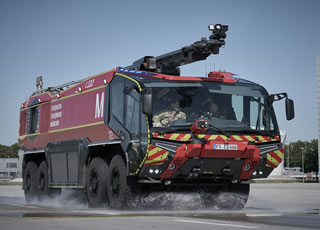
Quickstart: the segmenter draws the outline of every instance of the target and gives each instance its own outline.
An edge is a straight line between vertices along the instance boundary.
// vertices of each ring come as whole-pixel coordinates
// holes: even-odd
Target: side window
[[[30,108],[28,114],[28,134],[31,134],[39,132],[39,118],[40,106],[35,106],[37,107]]]
[[[260,130],[260,123],[259,114],[261,110],[261,107],[260,107],[258,102],[259,98],[254,98],[254,96],[250,102],[250,126],[253,130],[254,129]]]
[[[140,111],[139,94],[136,90],[132,89],[125,97],[126,97],[126,102],[125,121],[125,127],[130,131],[131,135],[135,136],[139,136],[139,131],[140,133],[139,126],[140,124],[139,119]],[[126,80],[126,87],[129,87],[134,86],[132,82],[128,80]]]
[[[124,113],[123,115],[124,109],[124,99],[123,95],[124,83],[124,79],[121,77],[116,77],[111,83],[111,111],[112,115],[116,118],[122,123],[124,122],[124,117],[123,119]]]
[[[21,111],[20,114],[20,124],[19,135],[21,136],[26,134],[27,120],[27,110],[23,110],[25,111]]]

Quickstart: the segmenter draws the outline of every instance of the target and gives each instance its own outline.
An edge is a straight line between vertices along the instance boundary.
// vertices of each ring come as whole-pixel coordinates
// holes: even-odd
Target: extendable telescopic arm
[[[209,29],[212,33],[208,40],[205,36],[199,41],[197,41],[190,45],[174,51],[156,57],[150,56],[146,56],[136,61],[131,65],[126,67],[127,69],[134,70],[143,70],[165,74],[174,75],[180,76],[180,68],[178,67],[188,64],[206,59],[209,55],[214,54],[218,54],[221,47],[225,45],[226,32],[229,30],[227,25],[216,24],[214,25],[209,25]]]

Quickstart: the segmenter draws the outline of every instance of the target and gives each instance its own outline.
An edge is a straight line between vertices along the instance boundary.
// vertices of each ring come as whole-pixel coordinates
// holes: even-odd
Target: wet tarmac
[[[106,229],[148,229],[152,228],[165,229],[201,229],[213,229],[213,225],[221,229],[249,229],[253,228],[266,229],[320,229],[320,185],[286,184],[253,184],[251,190],[250,198],[245,208],[240,211],[225,211],[214,208],[207,209],[201,206],[198,194],[166,194],[159,197],[159,193],[145,199],[147,206],[127,211],[112,210],[107,208],[103,209],[89,209],[86,204],[71,198],[69,193],[62,194],[62,197],[47,200],[41,203],[37,202],[26,204],[20,186],[0,186],[0,229],[55,229],[59,228],[68,229],[87,229],[91,226],[102,227]]]

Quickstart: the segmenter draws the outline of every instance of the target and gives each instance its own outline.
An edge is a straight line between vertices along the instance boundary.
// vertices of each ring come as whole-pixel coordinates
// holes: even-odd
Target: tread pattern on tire
[[[107,190],[107,181],[108,165],[103,159],[99,157],[95,157],[90,163],[89,167],[87,171],[86,180],[87,186],[86,184],[86,189],[89,207],[104,207],[106,206],[108,201]],[[93,185],[93,180],[97,180],[95,185]]]
[[[31,161],[29,161],[26,166],[24,172],[23,183],[23,187],[26,201],[29,202],[31,202],[37,199],[38,199],[39,192],[38,185],[37,176],[38,178],[38,171],[39,169],[35,162]]]

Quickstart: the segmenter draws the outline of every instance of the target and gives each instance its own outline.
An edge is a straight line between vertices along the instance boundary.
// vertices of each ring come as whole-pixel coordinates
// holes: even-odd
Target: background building
[[[18,177],[21,173],[21,169],[18,158],[0,158],[0,178],[13,178]]]

